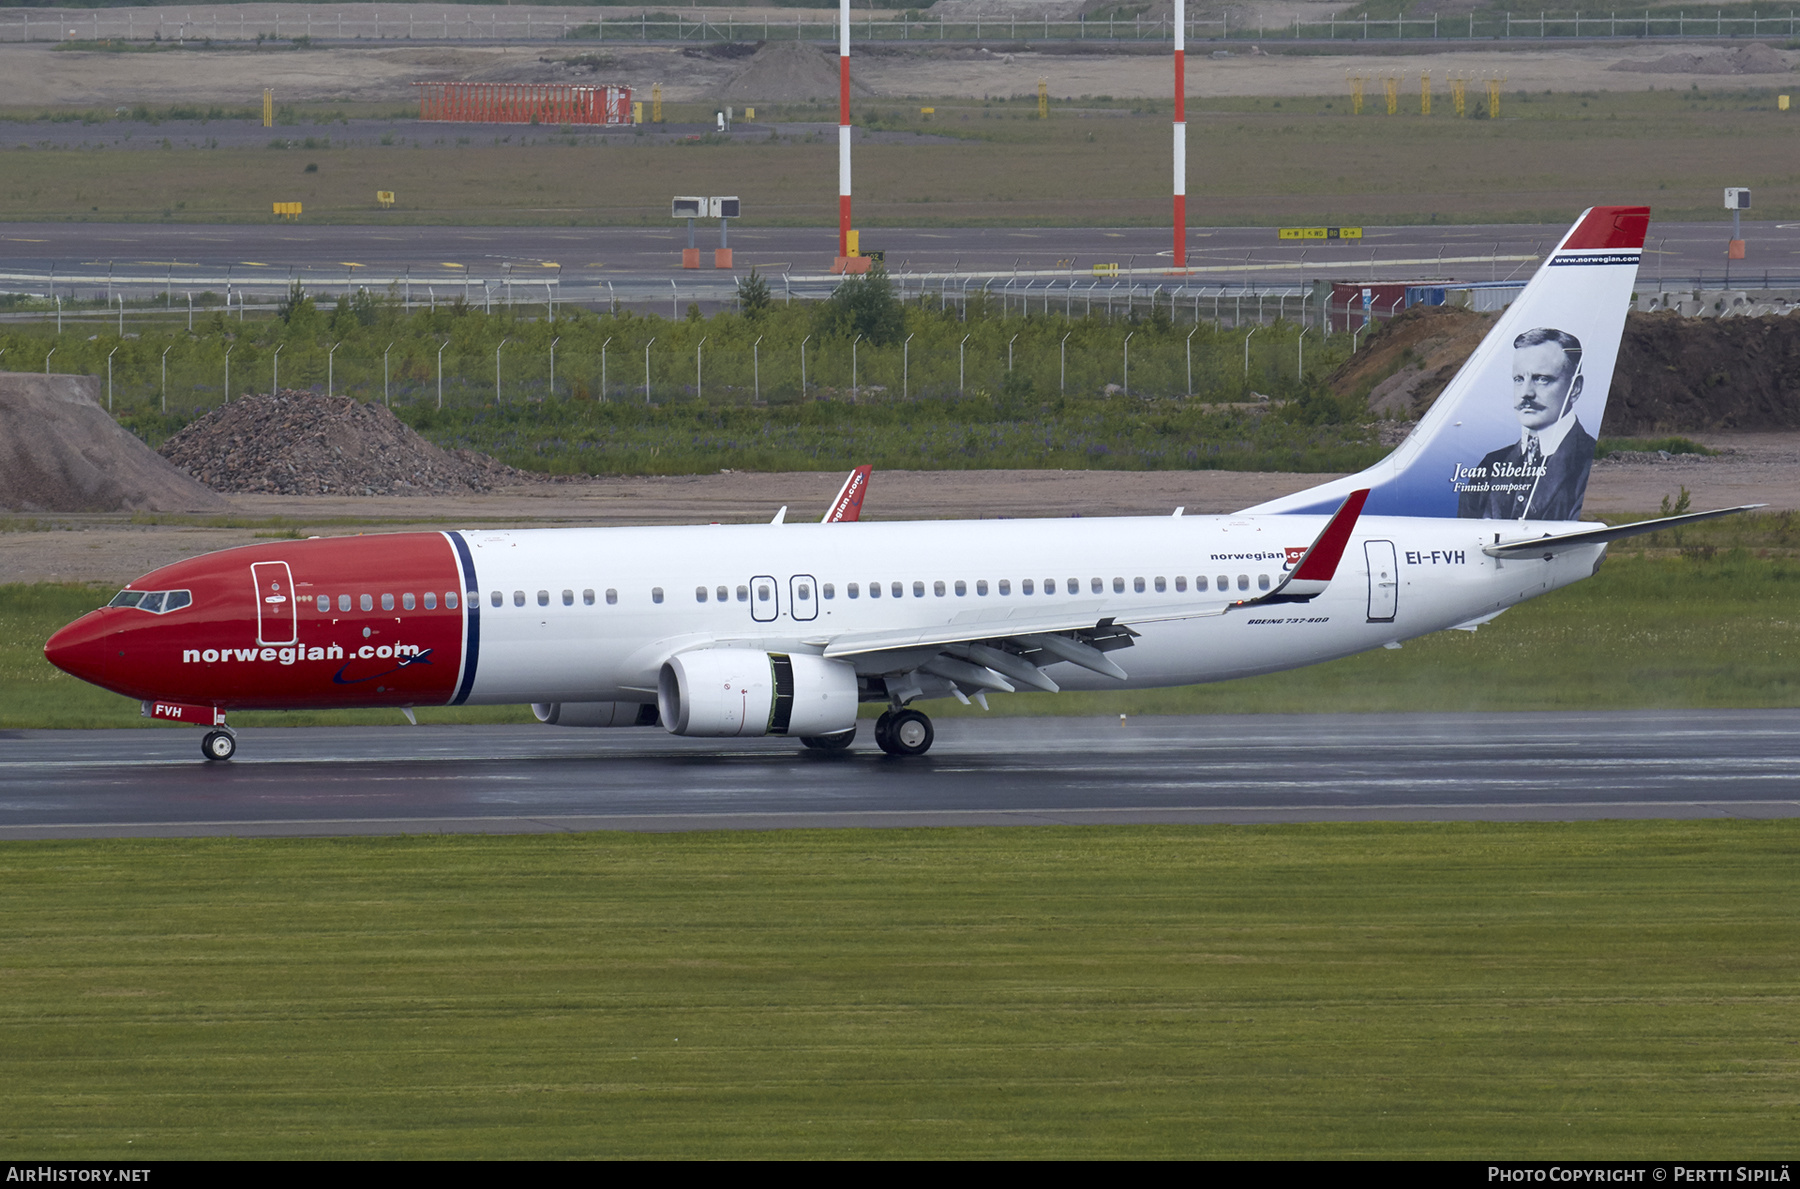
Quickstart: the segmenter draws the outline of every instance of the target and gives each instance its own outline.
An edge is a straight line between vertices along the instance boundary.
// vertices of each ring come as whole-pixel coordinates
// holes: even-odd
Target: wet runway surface
[[[199,730],[0,732],[0,838],[550,832],[571,831],[1384,820],[1543,820],[1800,816],[1800,710],[1483,715],[1220,716],[1117,719],[950,719],[939,722],[936,747],[924,758],[901,760],[875,752],[865,721],[856,748],[837,756],[805,752],[791,739],[689,740],[654,730],[567,730],[531,726],[242,730],[237,760],[211,766],[199,758]]]

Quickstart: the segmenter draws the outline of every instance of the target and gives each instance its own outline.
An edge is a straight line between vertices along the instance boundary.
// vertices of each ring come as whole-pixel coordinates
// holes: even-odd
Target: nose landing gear
[[[930,748],[934,739],[934,730],[928,717],[920,711],[908,709],[886,711],[876,721],[874,734],[877,745],[887,754],[898,756],[916,756],[925,754]]]
[[[236,749],[235,738],[229,731],[215,730],[204,735],[201,748],[203,756],[209,761],[226,761],[232,758]]]

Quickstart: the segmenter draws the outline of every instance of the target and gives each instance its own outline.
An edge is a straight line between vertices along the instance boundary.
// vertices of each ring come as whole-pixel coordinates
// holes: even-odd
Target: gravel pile
[[[1786,73],[1792,68],[1781,53],[1762,43],[1752,43],[1732,50],[1712,49],[1696,52],[1681,52],[1653,60],[1625,60],[1609,66],[1607,70],[1628,72],[1730,75]]]
[[[499,486],[530,482],[534,477],[469,450],[446,451],[428,442],[381,405],[367,404],[350,397],[326,397],[307,391],[283,390],[276,394],[250,395],[222,406],[170,437],[159,450],[165,459],[217,492],[305,495],[416,495],[486,493]]]

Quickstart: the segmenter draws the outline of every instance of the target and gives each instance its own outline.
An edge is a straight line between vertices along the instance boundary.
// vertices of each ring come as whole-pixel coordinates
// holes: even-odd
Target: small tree
[[[301,283],[295,280],[286,295],[277,306],[277,317],[285,323],[305,325],[310,322],[316,311],[315,303],[306,293]]]
[[[884,270],[878,266],[862,276],[847,277],[826,301],[817,306],[814,322],[816,334],[849,337],[859,333],[876,345],[890,345],[902,340],[905,330],[904,308]]]
[[[749,320],[757,320],[772,304],[772,294],[767,280],[753,267],[747,277],[739,281],[737,289],[737,298],[744,316]]]

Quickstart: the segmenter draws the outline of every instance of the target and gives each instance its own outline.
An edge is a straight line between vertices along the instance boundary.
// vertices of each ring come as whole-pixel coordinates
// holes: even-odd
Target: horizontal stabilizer
[[[1539,538],[1501,542],[1483,548],[1484,554],[1498,558],[1541,557],[1546,560],[1567,549],[1604,543],[1761,508],[1768,505],[1753,504],[1662,518],[1617,526],[1603,526],[1566,534],[1546,535]]]

